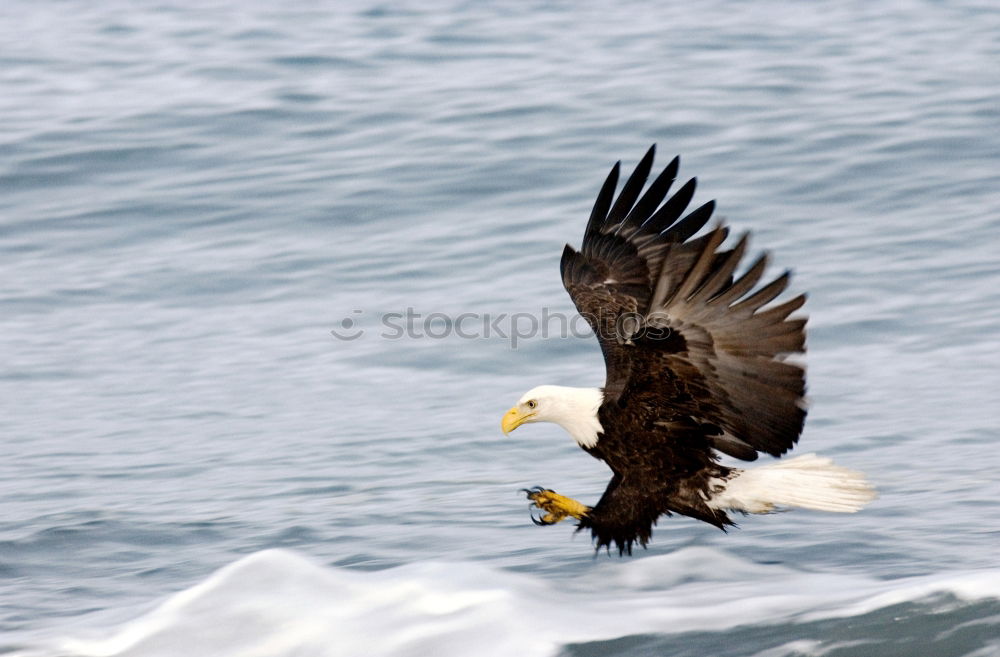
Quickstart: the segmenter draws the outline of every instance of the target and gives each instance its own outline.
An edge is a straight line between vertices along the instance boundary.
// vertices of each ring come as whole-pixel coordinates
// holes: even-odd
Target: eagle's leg
[[[557,523],[568,517],[580,519],[590,511],[589,507],[577,501],[559,494],[551,490],[537,487],[524,490],[533,507],[543,510],[547,513],[539,519],[532,517],[534,523],[540,525],[549,525]]]

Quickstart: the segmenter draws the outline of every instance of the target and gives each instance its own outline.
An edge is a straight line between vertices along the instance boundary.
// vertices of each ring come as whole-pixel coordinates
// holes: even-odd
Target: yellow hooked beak
[[[504,414],[501,423],[502,432],[506,435],[533,417],[535,413],[522,414],[518,406],[514,406]]]

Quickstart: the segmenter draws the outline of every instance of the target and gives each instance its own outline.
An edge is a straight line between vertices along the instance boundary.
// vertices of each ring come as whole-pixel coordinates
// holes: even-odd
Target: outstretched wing
[[[755,291],[769,259],[764,253],[740,277],[733,277],[748,247],[745,234],[732,249],[721,248],[729,232],[721,224],[695,239],[712,214],[714,202],[706,203],[681,218],[692,197],[697,182],[693,178],[664,202],[679,167],[676,157],[642,194],[652,166],[655,146],[650,148],[615,199],[620,163],[613,168],[597,197],[579,252],[567,245],[561,263],[563,282],[577,308],[597,334],[606,362],[605,405],[631,409],[648,425],[695,427],[715,449],[745,460],[755,460],[758,450],[778,457],[796,443],[804,422],[804,369],[784,360],[787,355],[804,352],[805,319],[788,317],[805,302],[804,294],[775,306],[767,307],[788,286],[788,271]]]

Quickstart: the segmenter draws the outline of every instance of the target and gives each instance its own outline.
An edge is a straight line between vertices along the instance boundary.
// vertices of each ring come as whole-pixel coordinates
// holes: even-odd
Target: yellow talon
[[[558,523],[567,517],[572,517],[579,520],[591,509],[577,501],[559,494],[551,490],[538,488],[525,491],[529,500],[533,501],[533,506],[547,512],[541,519],[532,518],[536,524],[547,525]]]

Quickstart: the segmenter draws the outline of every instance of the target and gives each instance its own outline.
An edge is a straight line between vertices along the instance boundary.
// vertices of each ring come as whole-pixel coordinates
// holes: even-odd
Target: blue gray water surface
[[[13,0],[0,5],[0,520],[0,652],[53,655],[831,655],[1000,655],[1000,431],[1000,12],[988,2],[618,4],[596,3],[66,3]],[[609,475],[555,427],[536,425],[502,437],[498,417],[526,389],[541,383],[601,385],[604,367],[593,339],[562,334],[561,318],[574,317],[557,272],[562,245],[578,243],[593,196],[615,159],[630,167],[654,141],[663,164],[680,152],[682,176],[699,176],[698,200],[718,199],[718,213],[795,273],[793,289],[808,292],[810,417],[798,452],[816,451],[870,474],[882,497],[855,517],[798,512],[746,519],[729,535],[686,519],[662,519],[649,550],[624,561],[594,556],[588,540],[568,526],[533,527],[518,489],[539,483],[593,502]],[[411,313],[403,336],[396,315]]]

